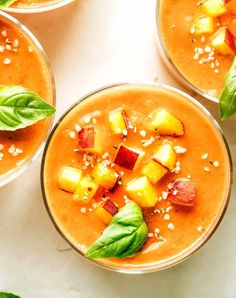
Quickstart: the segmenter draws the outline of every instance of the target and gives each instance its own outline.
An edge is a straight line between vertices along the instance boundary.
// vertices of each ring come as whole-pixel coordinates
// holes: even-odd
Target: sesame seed
[[[212,51],[211,47],[207,45],[204,49],[204,50],[206,53],[210,53]]]
[[[168,195],[168,192],[163,191],[162,193],[162,197],[164,200],[167,199]]]
[[[193,34],[195,31],[195,27],[193,27],[190,29],[190,33]]]
[[[7,37],[7,31],[5,30],[4,29],[1,33],[3,37]]]
[[[191,176],[193,175],[189,174],[185,176],[187,177],[185,178],[191,179],[193,177]]]
[[[19,45],[19,40],[17,39],[16,38],[13,42],[13,47],[17,48]]]
[[[219,73],[219,69],[215,69],[214,71],[215,73]]]
[[[33,51],[33,47],[32,46],[28,46],[28,50],[31,54]]]
[[[79,132],[82,130],[81,126],[77,124],[76,126],[75,124],[75,129],[78,133]]]
[[[197,231],[201,233],[203,231],[203,227],[202,226],[198,226],[197,229]]]
[[[124,171],[121,171],[120,174],[122,176],[124,176]]]
[[[11,51],[12,48],[10,44],[8,44],[5,46],[6,50]]]
[[[167,221],[170,220],[170,215],[167,213],[166,213],[163,218],[165,218],[163,219]]]
[[[4,145],[2,144],[0,144],[0,150],[3,150],[4,149]]]
[[[107,152],[105,152],[102,156],[103,159],[107,159],[109,157],[109,153]]]
[[[158,234],[160,233],[160,229],[159,228],[155,228],[154,232]]]
[[[174,196],[176,196],[178,192],[177,190],[174,190],[173,193]]]
[[[73,139],[75,139],[76,135],[74,131],[70,131],[69,133],[69,137]]]
[[[201,38],[201,42],[204,43],[205,43],[206,39],[205,36],[202,36]]]
[[[214,161],[213,164],[214,167],[219,167],[220,163],[218,161]]]
[[[208,155],[209,154],[205,153],[201,155],[201,159],[202,159],[204,160],[208,158]]]
[[[167,227],[168,227],[169,230],[174,230],[175,228],[174,224],[173,223],[169,223]]]
[[[122,130],[124,131],[122,132],[124,136],[127,136],[128,135],[128,131],[125,129],[126,130]]]
[[[0,53],[3,53],[5,49],[5,47],[4,46],[0,46]]]
[[[5,58],[3,62],[6,66],[7,65],[11,64],[11,59],[9,58]]]
[[[91,117],[88,115],[83,118],[85,119],[83,119],[86,124],[89,124],[91,120]]]
[[[209,167],[204,167],[204,170],[208,172],[210,172],[210,171]]]
[[[154,234],[152,233],[148,233],[148,238],[153,238],[154,236]]]
[[[186,148],[179,146],[175,146],[174,149],[177,154],[183,154],[188,150]]]
[[[96,118],[92,118],[92,123],[95,124],[97,123],[97,119]]]
[[[85,207],[83,207],[80,209],[81,213],[85,214],[87,210]]]
[[[194,60],[198,60],[199,58],[199,53],[196,53],[193,58]]]
[[[142,137],[146,137],[146,131],[142,130],[141,129],[140,134]]]

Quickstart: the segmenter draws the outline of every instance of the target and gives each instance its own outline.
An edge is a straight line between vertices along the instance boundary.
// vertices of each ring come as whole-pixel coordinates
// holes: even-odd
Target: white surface
[[[24,298],[98,298],[126,298],[159,297],[170,298],[200,297],[229,298],[236,297],[236,205],[235,198],[236,190],[234,186],[230,205],[222,224],[213,237],[201,251],[183,263],[166,271],[140,276],[130,276],[113,273],[96,267],[80,257],[77,253],[71,250],[54,228],[45,210],[41,195],[39,178],[40,157],[24,174],[12,183],[0,189],[0,233],[1,237],[0,254],[0,289],[10,290],[19,294]],[[57,117],[77,99],[85,93],[105,84],[120,81],[152,81],[156,75],[161,81],[178,86],[162,65],[155,46],[155,0],[77,0],[76,2],[56,11],[37,15],[15,15],[36,34],[47,52],[55,73],[58,96],[58,108]],[[223,128],[226,133],[235,161],[236,151],[235,119],[225,123]],[[217,105],[204,101],[212,112],[217,115]]]

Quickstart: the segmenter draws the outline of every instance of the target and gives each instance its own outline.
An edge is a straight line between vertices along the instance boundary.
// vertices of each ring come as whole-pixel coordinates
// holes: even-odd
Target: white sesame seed
[[[191,27],[190,33],[193,34],[195,31],[195,27]]]
[[[185,178],[191,179],[193,177],[191,176],[193,175],[189,174],[185,176],[187,177]]]
[[[69,137],[73,139],[75,139],[76,135],[74,131],[70,131],[69,133]]]
[[[178,192],[177,190],[174,190],[173,193],[174,196],[176,196]]]
[[[168,195],[168,192],[164,191],[162,193],[162,197],[164,200],[167,199]]]
[[[205,43],[206,39],[205,36],[202,36],[201,38],[201,42],[204,43]]]
[[[200,55],[203,54],[203,49],[202,48],[198,48],[198,52]]]
[[[194,60],[198,60],[199,58],[199,53],[196,53],[193,58]]]
[[[142,130],[140,132],[140,136],[145,137],[146,137],[146,131]]]
[[[5,47],[0,45],[0,53],[3,53],[5,49]]]
[[[204,170],[208,172],[210,172],[210,171],[209,167],[204,167]]]
[[[3,62],[6,66],[7,65],[11,64],[11,59],[9,58],[5,58]]]
[[[85,214],[87,210],[85,207],[83,207],[80,209],[81,213]]]
[[[128,135],[128,131],[125,129],[126,130],[122,130],[124,131],[122,132],[124,136],[127,136]]]
[[[169,230],[174,230],[175,228],[174,224],[173,223],[169,223],[167,227],[168,227]]]
[[[219,167],[220,163],[218,161],[214,161],[213,164],[214,167]]]
[[[155,228],[154,232],[158,234],[160,233],[160,229],[159,228]]]
[[[6,50],[11,51],[12,49],[11,45],[9,44],[8,44],[5,46]]]
[[[153,238],[154,236],[154,234],[152,233],[148,233],[148,238]]]
[[[5,30],[4,29],[1,33],[3,37],[7,37],[7,31]]]
[[[103,159],[107,159],[109,157],[109,153],[107,152],[105,152],[102,156]]]
[[[219,69],[215,69],[214,71],[215,73],[219,73]]]
[[[207,45],[204,49],[204,50],[206,53],[210,53],[212,49],[211,48],[211,47]]]
[[[13,47],[16,48],[19,46],[19,40],[17,39],[16,38],[13,42]]]
[[[175,146],[174,149],[177,154],[183,154],[188,150],[186,148],[179,146]]]
[[[82,130],[81,126],[77,124],[76,126],[75,124],[75,129],[78,133],[79,132]]]
[[[203,231],[203,227],[202,226],[198,226],[197,229],[197,231],[201,233]]]
[[[170,220],[170,215],[167,213],[166,213],[163,218],[165,218],[163,219],[167,221]]]
[[[28,46],[28,50],[31,54],[33,51],[33,47],[32,46]]]
[[[123,172],[125,171],[121,171],[120,174],[122,176],[124,176],[125,173]]]
[[[4,149],[4,145],[2,144],[0,144],[0,150],[3,150]]]
[[[89,124],[91,120],[91,118],[88,114],[87,116],[85,116],[83,120],[84,120],[84,123]]]
[[[96,118],[92,118],[92,123],[95,124],[97,123],[97,119]]]
[[[203,153],[201,156],[202,157],[200,158],[204,160],[208,158],[208,154],[207,153]]]

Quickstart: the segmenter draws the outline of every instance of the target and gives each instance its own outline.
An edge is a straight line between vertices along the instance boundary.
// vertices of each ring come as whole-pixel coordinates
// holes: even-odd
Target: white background
[[[83,259],[67,245],[54,228],[45,210],[41,196],[39,175],[41,158],[38,158],[22,176],[0,190],[0,289],[10,290],[26,298],[101,298],[128,298],[159,297],[170,298],[236,297],[236,215],[235,186],[233,190],[232,199],[224,220],[214,236],[198,253],[180,265],[164,271],[141,276],[130,276],[113,273],[96,267]],[[113,82],[128,81],[153,81],[154,77],[159,77],[160,81],[178,86],[163,65],[157,51],[155,41],[155,0],[77,0],[76,2],[56,11],[35,15],[14,15],[21,21],[36,35],[46,50],[53,68],[57,85],[57,118],[79,97],[96,88]],[[234,118],[223,125],[235,161],[236,139],[235,128],[236,122]],[[217,105],[206,101],[202,102],[217,116]]]

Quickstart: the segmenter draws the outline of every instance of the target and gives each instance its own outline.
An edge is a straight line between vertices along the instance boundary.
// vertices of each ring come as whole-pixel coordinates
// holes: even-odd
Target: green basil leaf
[[[55,108],[44,101],[43,99],[33,92],[21,86],[0,86],[0,130],[14,131],[18,129],[24,128],[33,124],[51,115],[55,112]]]
[[[12,4],[12,3],[16,1],[17,0],[0,0],[0,9],[3,9],[7,7]]]
[[[92,258],[111,258],[109,257],[124,258],[131,257],[137,253],[147,238],[148,230],[146,223],[144,221],[141,209],[137,204],[133,202],[129,202],[122,208],[119,211],[113,218],[110,224],[104,231],[101,237],[99,238],[91,245],[86,254],[87,257]]]
[[[225,81],[223,90],[220,96],[219,102],[220,106],[220,111],[221,119],[222,121],[232,116],[236,113],[236,56],[233,61],[232,65],[227,74],[225,78]]]
[[[1,292],[0,293],[0,298],[20,298],[20,296],[17,296],[11,293]]]

